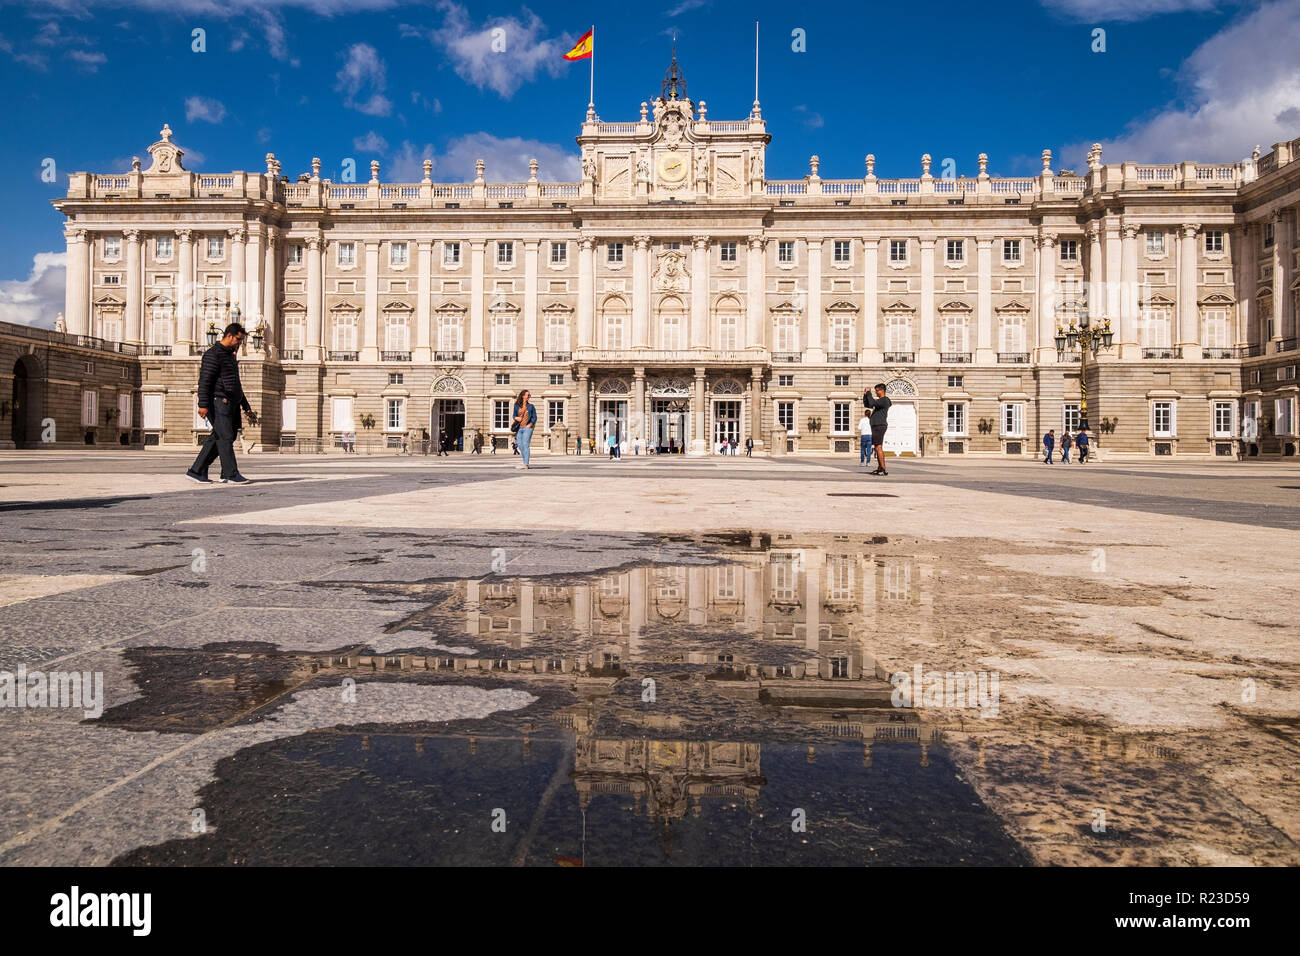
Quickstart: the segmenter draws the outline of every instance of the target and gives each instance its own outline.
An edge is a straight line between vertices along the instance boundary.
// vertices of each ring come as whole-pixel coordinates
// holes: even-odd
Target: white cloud
[[[107,62],[107,57],[104,53],[84,50],[73,50],[68,53],[69,58],[90,72],[97,72],[99,66]]]
[[[354,149],[359,151],[369,153],[383,153],[387,151],[388,147],[387,141],[381,136],[374,131],[369,131],[364,137],[355,137],[353,141]]]
[[[216,99],[198,96],[192,96],[185,99],[186,121],[193,124],[196,120],[215,124],[221,123],[226,115],[226,110],[223,104]]]
[[[456,138],[450,141],[438,164],[451,181],[472,181],[475,176],[475,161],[482,157],[486,162],[485,179],[494,182],[526,180],[529,176],[528,163],[531,158],[539,159],[539,179],[550,181],[574,181],[580,178],[580,155],[571,147],[516,137],[501,138],[486,132],[478,132]]]
[[[794,108],[796,112],[802,114],[801,120],[807,129],[817,129],[824,126],[824,118],[818,113],[814,111],[810,111],[806,105],[799,105]]]
[[[0,280],[0,321],[45,328],[53,328],[57,314],[63,311],[65,302],[65,270],[66,252],[44,252],[35,254],[31,272],[26,279]]]
[[[1244,158],[1259,143],[1266,153],[1270,144],[1300,136],[1300,125],[1296,121],[1300,97],[1300,4],[1283,0],[1250,11],[1202,44],[1184,61],[1177,74],[1182,91],[1181,102],[1132,121],[1121,135],[1102,142],[1105,162],[1230,162]],[[1059,155],[1064,165],[1080,165],[1090,143],[1068,145]]]
[[[562,75],[567,65],[562,55],[571,49],[576,36],[544,37],[545,25],[535,14],[525,8],[523,20],[512,17],[493,17],[476,27],[471,25],[468,9],[450,0],[439,0],[437,7],[444,15],[443,25],[426,33],[432,44],[444,51],[457,75],[480,90],[488,88],[507,100],[526,82],[531,82],[542,70],[553,76]]]
[[[1165,14],[1185,12],[1203,12],[1213,10],[1224,5],[1222,0],[1039,0],[1043,6],[1074,20],[1091,23],[1108,21],[1134,22]]]
[[[387,168],[380,176],[384,181],[407,183],[421,182],[423,178],[423,160],[435,158],[432,144],[426,144],[421,148],[408,141],[404,141],[400,150],[394,155]]]
[[[344,105],[368,115],[388,116],[391,112],[393,104],[382,94],[386,87],[386,65],[373,46],[358,42],[349,48],[344,66],[338,73],[335,89],[345,94]],[[368,91],[370,96],[362,99]]]
[[[671,17],[675,17],[683,13],[706,6],[709,0],[680,0],[680,2],[666,12],[666,16]]]

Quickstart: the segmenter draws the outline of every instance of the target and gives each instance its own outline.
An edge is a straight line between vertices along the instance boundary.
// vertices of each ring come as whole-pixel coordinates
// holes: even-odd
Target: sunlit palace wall
[[[1296,453],[1297,206],[1300,196],[1300,138],[1230,165],[1105,163],[1097,145],[1079,172],[1055,168],[1047,150],[1038,176],[992,178],[981,153],[976,176],[957,177],[925,155],[917,179],[880,179],[870,154],[859,178],[825,178],[815,155],[801,179],[768,179],[764,155],[771,136],[758,103],[746,119],[716,120],[673,82],[628,122],[604,122],[590,110],[580,127],[581,181],[541,182],[495,182],[482,162],[469,183],[412,182],[385,183],[375,162],[368,182],[334,183],[312,170],[289,177],[270,153],[263,172],[188,172],[168,129],[125,174],[76,173],[55,207],[67,218],[66,330],[139,353],[139,438],[146,444],[191,444],[201,437],[193,406],[198,355],[237,304],[246,326],[263,326],[266,345],[242,357],[244,375],[267,416],[247,435],[264,446],[337,446],[344,432],[382,445],[445,430],[505,441],[512,396],[527,386],[539,411],[539,444],[618,438],[705,455],[731,435],[764,451],[854,453],[863,389],[882,380],[895,400],[889,442],[900,453],[1032,455],[1043,431],[1077,425],[1084,373],[1090,426],[1102,451],[1186,455],[1230,454],[1247,418],[1261,456]],[[1056,329],[1110,321],[1114,346],[1095,358],[1057,353]]]

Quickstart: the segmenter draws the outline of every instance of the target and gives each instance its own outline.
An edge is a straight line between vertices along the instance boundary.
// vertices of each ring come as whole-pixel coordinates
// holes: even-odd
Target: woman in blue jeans
[[[512,416],[514,421],[519,425],[516,435],[516,442],[524,463],[517,468],[528,469],[530,460],[530,445],[537,417],[536,409],[530,402],[530,391],[526,389],[519,393],[513,408]]]

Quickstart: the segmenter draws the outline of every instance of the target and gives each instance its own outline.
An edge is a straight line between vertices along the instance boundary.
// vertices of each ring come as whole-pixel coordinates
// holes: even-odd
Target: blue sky
[[[270,150],[294,177],[320,155],[325,175],[337,179],[344,158],[355,158],[360,180],[378,158],[383,181],[418,181],[421,160],[431,157],[438,182],[472,178],[475,157],[486,157],[489,180],[525,178],[528,157],[541,159],[543,179],[577,178],[577,131],[587,103],[588,65],[560,57],[593,22],[597,26],[596,105],[605,121],[636,119],[640,102],[657,94],[675,36],[690,95],[721,120],[746,116],[753,98],[753,21],[761,21],[760,98],[772,138],[766,170],[771,179],[806,175],[809,154],[819,153],[823,178],[860,177],[870,151],[880,177],[919,175],[921,153],[955,160],[957,174],[975,174],[977,153],[988,152],[992,174],[1036,172],[1042,148],[1053,148],[1056,168],[1083,168],[1088,143],[1103,141],[1106,161],[1235,161],[1300,129],[1300,3],[1219,0],[1026,0],[998,5],[672,0],[659,4],[397,2],[393,0],[46,0],[0,4],[0,72],[6,120],[0,155],[18,185],[0,218],[0,319],[49,325],[62,302],[62,223],[48,201],[66,191],[67,172],[123,172],[169,122],[192,170],[261,170]],[[40,178],[47,157],[56,164],[56,183]],[[505,52],[492,50],[494,28],[504,29]],[[205,30],[205,52],[194,52],[193,30]],[[1095,29],[1105,30],[1105,52],[1093,52]],[[794,30],[804,30],[806,50],[795,51]]]

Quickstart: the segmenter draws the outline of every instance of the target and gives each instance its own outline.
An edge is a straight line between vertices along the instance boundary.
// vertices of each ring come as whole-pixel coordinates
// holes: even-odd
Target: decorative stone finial
[[[874,179],[874,168],[876,161],[874,154],[869,154],[865,157],[865,161],[868,179]]]
[[[268,152],[265,156],[265,160],[267,171],[267,175],[274,177],[277,165],[274,153]]]
[[[379,183],[379,171],[380,165],[377,159],[370,162],[371,178],[371,183]]]
[[[818,154],[810,157],[810,178],[815,179],[819,178],[819,168],[820,162]]]
[[[701,100],[699,104],[699,113],[700,121],[702,122],[706,121],[707,109],[706,101]]]
[[[537,182],[537,175],[539,167],[539,162],[535,157],[529,160],[530,182]]]
[[[165,123],[164,126],[160,132],[161,139],[166,142],[170,142],[172,137],[172,132],[168,124]]]
[[[921,157],[922,171],[922,178],[931,178],[930,170],[932,163],[932,158],[930,154],[926,153]]]
[[[977,158],[979,169],[979,177],[986,177],[987,173],[988,157],[986,153],[980,153]]]
[[[321,167],[321,161],[319,157],[312,157],[311,164],[312,173],[311,177],[312,181],[318,181]]]
[[[1102,145],[1099,143],[1093,143],[1088,155],[1088,165],[1089,169],[1097,169],[1101,168]]]
[[[485,160],[480,158],[475,161],[476,177],[476,182],[484,182]]]
[[[643,124],[647,123],[648,117],[648,102],[642,101],[640,105],[640,122]]]
[[[1041,155],[1043,170],[1044,173],[1050,175],[1050,170],[1052,158],[1052,151],[1049,149],[1044,149]]]
[[[423,162],[423,182],[427,183],[431,182],[431,175],[433,163],[431,159],[425,159]]]
[[[141,172],[141,159],[137,156],[132,156],[132,170],[135,172]]]

